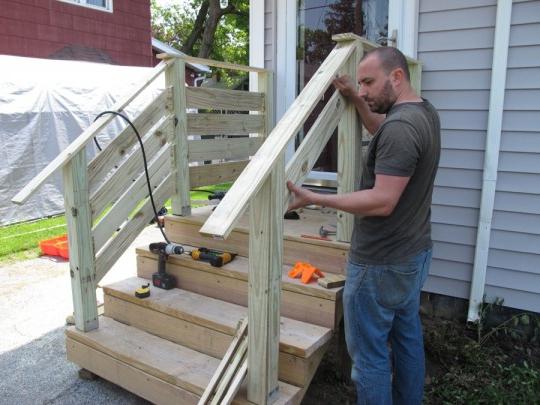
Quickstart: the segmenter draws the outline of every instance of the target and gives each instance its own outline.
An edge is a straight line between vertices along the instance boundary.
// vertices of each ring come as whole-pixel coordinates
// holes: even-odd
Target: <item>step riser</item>
[[[244,306],[248,306],[248,285],[247,281],[221,275],[214,274],[181,266],[174,263],[167,263],[167,272],[176,277],[177,281],[177,287],[186,290],[210,297]],[[333,329],[336,322],[336,316],[341,317],[340,300],[336,305],[336,301],[310,296],[282,289],[281,296],[281,316],[322,326]],[[146,257],[138,255],[137,260],[137,275],[142,278],[151,279],[153,273],[157,271],[157,259]]]
[[[294,265],[297,261],[306,261],[317,267],[321,270],[345,275],[346,261],[348,250],[336,247],[326,246],[318,241],[305,238],[299,239],[285,236],[283,248],[283,260],[284,264]],[[237,253],[248,258],[249,252],[249,234],[242,230],[233,230],[226,240],[221,240],[201,235],[199,232],[201,225],[194,223],[186,223],[173,220],[166,220],[166,224],[167,234],[170,239],[178,243],[194,246],[200,246]]]
[[[197,405],[199,398],[197,395],[153,376],[86,345],[66,337],[66,345],[67,359],[82,368],[86,369],[99,376],[157,405],[169,405],[176,404]]]
[[[217,358],[222,358],[232,341],[233,336],[180,319],[151,309],[146,308],[107,294],[104,296],[105,308],[105,315],[116,320],[186,347]],[[313,366],[312,361],[286,353],[280,352],[279,363],[279,380],[301,387],[307,383]]]

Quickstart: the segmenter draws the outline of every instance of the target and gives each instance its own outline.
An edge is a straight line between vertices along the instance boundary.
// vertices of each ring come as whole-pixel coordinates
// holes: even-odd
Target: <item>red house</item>
[[[150,0],[0,0],[0,54],[43,58],[92,61],[123,65],[142,66],[153,66]]]

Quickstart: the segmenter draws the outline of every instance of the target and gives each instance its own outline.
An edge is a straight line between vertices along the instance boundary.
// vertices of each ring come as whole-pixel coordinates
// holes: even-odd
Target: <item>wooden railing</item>
[[[285,166],[284,155],[285,149],[302,127],[337,75],[348,74],[356,82],[356,70],[363,53],[378,46],[353,34],[342,34],[332,37],[337,44],[306,86],[266,139],[227,194],[199,231],[220,238],[226,238],[249,206],[250,236],[249,248],[248,339],[248,400],[260,404],[269,402],[278,385],[277,379],[279,339],[280,287],[282,268],[283,215],[286,210],[289,194],[285,187],[287,179],[300,185],[308,175],[337,126],[338,130],[338,165],[337,180],[339,193],[353,192],[361,172],[362,155],[361,151],[362,129],[354,106],[348,102],[336,91],[331,97],[290,161]],[[354,217],[346,212],[338,212],[337,238],[341,241],[350,242]],[[409,59],[413,87],[419,88],[421,67],[417,61]]]
[[[266,70],[208,60],[196,60],[207,65],[256,73],[260,81],[259,92],[190,87],[185,86],[185,62],[194,58],[160,55],[163,60],[135,90],[110,109],[114,111],[121,111],[164,73],[165,87],[132,121],[142,138],[155,202],[158,208],[171,197],[173,214],[190,215],[189,190],[192,188],[235,180],[261,144],[270,126],[272,98],[271,89],[271,73]],[[128,125],[98,154],[88,164],[86,146],[115,116],[111,114],[98,119],[13,198],[13,202],[21,204],[53,173],[62,168],[70,257],[70,266],[76,327],[84,331],[98,328],[96,286],[154,215],[148,193],[140,145],[132,128]],[[186,108],[198,108],[232,113],[187,113]],[[187,135],[227,135],[216,139],[189,139]],[[213,164],[202,164],[212,160]]]

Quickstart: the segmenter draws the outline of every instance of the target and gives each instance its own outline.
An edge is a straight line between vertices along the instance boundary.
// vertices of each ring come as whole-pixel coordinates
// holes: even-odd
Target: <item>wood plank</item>
[[[274,394],[278,386],[278,364],[280,325],[280,284],[282,276],[283,236],[283,216],[281,208],[284,200],[284,192],[285,176],[284,157],[281,155],[270,176],[251,202],[249,213],[250,219],[249,250],[248,319],[249,317],[248,334],[249,347],[248,358],[248,400],[260,404],[266,404]]]
[[[237,111],[264,111],[264,94],[259,92],[253,92],[236,90],[196,87],[186,87],[187,107],[190,108],[213,109],[217,109]]]
[[[161,312],[153,309],[106,293],[104,297],[106,316],[131,326],[197,351],[218,358],[222,358],[226,352],[232,340],[232,335],[179,318],[167,312]],[[280,350],[279,357],[279,379],[290,384],[301,387],[305,384],[312,363],[311,358],[314,354],[306,359]],[[321,349],[317,348],[315,352]]]
[[[418,95],[422,94],[421,93],[421,82],[422,68],[422,64],[419,62],[415,63],[409,63],[410,79],[410,81],[411,85]]]
[[[165,75],[167,85],[172,86],[173,94],[173,105],[174,115],[177,121],[172,132],[169,141],[173,146],[171,156],[173,172],[173,183],[174,191],[171,199],[172,211],[173,215],[189,216],[191,212],[190,191],[190,181],[187,138],[188,132],[188,121],[186,112],[185,67],[185,62],[179,58],[173,66],[166,70]]]
[[[244,318],[239,324],[231,342],[222,358],[221,362],[216,370],[199,401],[199,405],[206,403],[215,389],[223,374],[231,358],[236,351],[240,342],[244,338],[247,331],[247,318]]]
[[[83,333],[72,327],[66,330],[67,337],[106,355],[108,360],[113,359],[119,361],[154,377],[200,396],[218,365],[219,360],[168,341],[115,321],[107,317],[101,317],[101,327],[87,333]],[[300,389],[285,383],[280,382],[278,403],[291,403],[292,398],[296,398]],[[233,403],[248,404],[241,391]]]
[[[105,181],[100,184],[90,196],[90,202],[92,213],[92,220],[94,221],[101,215],[103,210],[110,204],[117,200],[132,184],[135,179],[140,176],[144,169],[144,163],[140,146],[137,146],[127,158],[121,162],[111,176]],[[148,164],[150,163],[160,149],[166,142],[166,136],[167,128],[171,128],[171,119],[168,117],[162,119],[143,139],[143,143]]]
[[[55,158],[14,197],[12,198],[12,202],[16,204],[21,204],[25,202],[34,191],[54,173],[72,159],[79,151],[83,150],[87,143],[92,140],[94,136],[110,122],[115,118],[111,113],[102,117],[93,123],[78,137]],[[175,61],[164,61],[152,69],[151,73],[147,76],[137,88],[112,106],[110,110],[118,111],[122,110],[139,94],[155,80],[167,67],[171,63]]]
[[[168,272],[177,278],[177,285],[186,290],[210,297],[246,307],[248,303],[247,297],[248,281],[209,272],[199,270],[170,263],[168,267]],[[281,315],[288,318],[332,329],[335,327],[335,315],[341,305],[340,301],[336,302],[291,291],[283,290],[281,294]],[[156,271],[157,263],[155,259],[141,256],[137,257],[138,266],[137,275],[142,278],[151,279],[152,274]]]
[[[143,229],[154,215],[150,199],[148,199],[143,205],[122,228],[115,237],[109,240],[96,257],[96,283],[100,281],[118,259],[122,255]],[[156,206],[160,206],[169,198],[173,191],[172,176],[170,173],[156,189],[153,194]]]
[[[196,405],[199,397],[195,394],[169,383],[130,365],[105,354],[98,350],[72,339],[68,337],[66,340],[66,351],[68,360],[133,393],[155,404],[160,405],[183,404],[187,405],[191,404]]]
[[[355,191],[360,179],[362,167],[362,154],[361,150],[362,140],[362,127],[354,104],[349,102],[342,116],[338,126],[338,147],[337,194],[343,194],[350,193]],[[337,240],[350,243],[354,225],[354,214],[343,211],[338,211],[337,216],[337,231],[336,236]],[[353,43],[356,49],[344,66],[341,75],[345,74],[351,77],[354,83],[357,83],[357,67],[363,53],[363,48],[359,40],[354,39]]]
[[[187,116],[187,130],[190,135],[196,134],[203,135],[248,135],[251,133],[260,133],[264,131],[264,115],[236,114],[199,113],[198,113],[189,113]]]
[[[262,137],[245,137],[240,138],[205,139],[201,140],[188,140],[189,156],[189,162],[219,159],[236,160],[247,159],[255,154],[263,141]]]
[[[319,278],[317,281],[318,285],[319,285],[325,288],[330,289],[344,286],[346,280],[345,276],[337,274],[326,274],[324,278]]]
[[[314,75],[316,79],[309,82],[268,137],[267,141],[259,149],[246,168],[210,217],[201,229],[202,233],[226,238],[232,230],[244,210],[262,186],[264,180],[268,177],[290,141],[294,137],[331,83],[336,74],[354,50],[353,46],[349,44],[337,44]]]
[[[91,231],[91,221],[90,206],[88,194],[87,163],[86,152],[83,148],[63,167],[64,193],[64,203],[65,207],[70,258],[70,271],[75,323],[78,330],[87,331],[98,328],[98,321],[96,295],[96,268],[94,248]]]
[[[248,258],[241,256],[237,256],[233,262],[218,268],[211,266],[206,262],[193,260],[189,255],[170,255],[168,261],[179,266],[188,267],[198,270],[229,277],[244,281],[248,280],[249,269]],[[314,282],[307,284],[302,283],[299,279],[290,278],[287,274],[291,267],[285,264],[282,268],[282,277],[281,288],[285,290],[307,295],[335,301],[341,298],[341,290],[329,290],[320,286]],[[141,247],[136,249],[136,254],[156,260],[156,255],[149,251],[147,247]],[[195,248],[184,243],[183,246],[188,251]]]
[[[238,323],[248,315],[245,307],[202,295],[182,289],[163,290],[150,286],[151,296],[143,300],[134,296],[133,291],[145,283],[147,279],[133,277],[103,287],[105,294],[134,304],[138,306],[150,309],[199,326],[232,336],[237,332]],[[331,331],[327,328],[309,324],[283,317],[281,320],[282,326],[280,337],[280,351],[301,357],[308,357],[331,337]],[[222,352],[216,357],[223,357]]]
[[[265,138],[269,135],[274,126],[274,83],[274,79],[273,72],[269,71],[264,73],[257,73],[258,87],[259,91],[264,92],[264,112],[265,118],[264,129],[263,134]]]
[[[186,62],[205,65],[215,67],[226,69],[242,71],[249,72],[265,72],[268,70],[261,68],[253,67],[244,65],[234,64],[227,62],[220,61],[202,58],[185,55],[180,56],[167,54],[168,53],[162,53],[157,55],[157,58],[162,60],[175,59],[180,59]]]
[[[137,138],[132,128],[128,125],[99,153],[91,160],[88,166],[90,194],[93,194],[106,177],[109,172],[114,169],[133,152],[132,148],[138,144]],[[172,110],[172,94],[170,90],[166,90],[161,93],[147,106],[132,121],[139,133],[143,138],[161,121],[163,117],[169,115]]]
[[[109,210],[94,227],[92,233],[94,240],[95,251],[98,252],[122,224],[124,221],[128,220],[129,215],[143,199],[149,196],[146,176],[143,171],[136,179],[125,191]],[[151,185],[156,185],[170,173],[170,161],[169,157],[171,145],[165,145],[150,163],[148,169]]]
[[[226,394],[222,399],[222,403],[227,405],[230,404],[240,388],[242,382],[247,374],[247,361],[245,357],[240,367],[240,368],[235,375]]]
[[[247,352],[248,347],[248,343],[246,338],[241,340],[241,341],[237,351],[234,355],[227,368],[218,386],[215,394],[211,402],[211,405],[227,404],[227,402],[222,400],[223,395],[228,392],[228,387],[230,384],[236,373],[236,372],[245,360]]]
[[[190,166],[190,183],[192,188],[195,188],[208,185],[212,185],[235,181],[243,170],[247,165],[249,161],[245,160],[243,161],[229,162],[217,164],[213,164],[197,166]]]
[[[286,179],[291,181],[296,184],[302,184],[312,169],[329,140],[338,124],[339,120],[345,109],[347,103],[338,91],[335,92],[327,103],[294,155],[287,165],[286,170]],[[288,205],[288,201],[286,201],[284,206]]]

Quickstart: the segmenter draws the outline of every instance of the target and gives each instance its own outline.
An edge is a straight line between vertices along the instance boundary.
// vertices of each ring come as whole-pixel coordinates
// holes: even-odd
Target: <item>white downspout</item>
[[[498,0],[494,39],[490,97],[487,133],[485,151],[482,192],[473,270],[468,315],[468,321],[473,322],[479,320],[479,309],[483,299],[490,241],[491,228],[498,170],[498,165],[502,125],[507,66],[512,6],[512,0]]]

